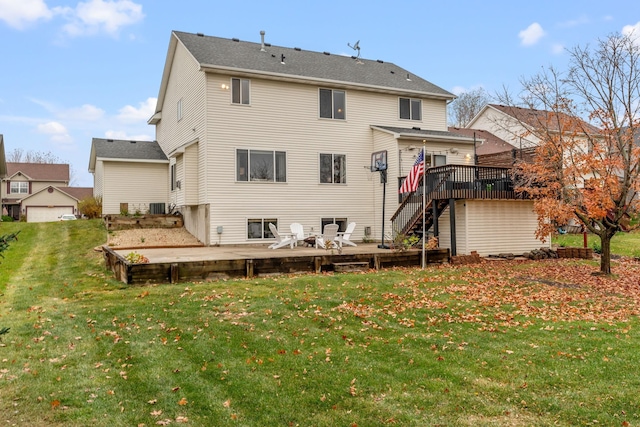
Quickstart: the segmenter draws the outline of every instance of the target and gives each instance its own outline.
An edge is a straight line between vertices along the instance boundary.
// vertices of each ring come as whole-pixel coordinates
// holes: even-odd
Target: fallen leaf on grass
[[[187,399],[184,397],[179,400],[181,401],[178,401],[178,405],[183,406],[187,405],[188,403]]]

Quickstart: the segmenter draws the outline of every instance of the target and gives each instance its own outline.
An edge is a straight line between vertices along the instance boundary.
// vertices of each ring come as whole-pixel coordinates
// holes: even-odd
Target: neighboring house
[[[4,135],[0,134],[0,179],[2,179],[6,177],[7,171],[6,159],[5,155],[4,142],[3,136]]]
[[[8,162],[6,177],[2,179],[0,191],[3,209],[10,216],[17,220],[23,217],[29,222],[35,222],[56,221],[60,215],[67,213],[78,214],[77,205],[79,200],[76,196],[91,190],[78,188],[73,190],[69,190],[69,164],[17,163]]]
[[[528,148],[537,146],[539,142],[538,136],[542,130],[552,133],[557,132],[571,132],[572,130],[581,131],[585,134],[594,135],[600,134],[600,130],[586,122],[571,120],[561,113],[495,104],[488,104],[467,124],[466,129],[484,130],[520,149]],[[585,137],[585,150],[589,149]],[[560,122],[564,128],[560,130]],[[580,129],[571,129],[575,126]]]
[[[349,221],[358,223],[352,239],[378,239],[400,231],[398,222],[390,220],[400,203],[397,191],[423,146],[426,150],[427,167],[441,168],[447,165],[473,170],[474,139],[447,131],[447,103],[456,96],[392,63],[270,45],[264,42],[256,43],[173,31],[171,35],[156,110],[149,123],[156,126],[156,141],[169,158],[168,179],[169,201],[183,213],[186,228],[206,245],[270,242],[273,238],[267,224],[272,223],[284,231],[294,222],[303,223],[306,232],[320,232],[325,224],[335,222],[343,229]],[[540,247],[541,243],[534,238],[535,220],[531,202],[519,200],[467,200],[448,197],[436,216],[443,218],[441,246],[459,247],[466,253],[477,249],[481,254],[524,251]],[[369,171],[373,152],[387,151],[387,185],[381,182],[382,173]],[[447,217],[448,205],[455,205],[455,214]],[[129,185],[137,182],[126,176]],[[502,178],[504,170],[495,171]]]
[[[93,195],[102,198],[102,214],[139,213],[166,213],[169,190],[169,161],[156,141],[139,141],[93,138],[90,155],[89,171],[94,177]]]

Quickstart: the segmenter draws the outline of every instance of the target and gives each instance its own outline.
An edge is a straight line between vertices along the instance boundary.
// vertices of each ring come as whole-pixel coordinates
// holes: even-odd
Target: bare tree
[[[543,237],[554,231],[555,224],[563,224],[573,218],[600,238],[601,257],[600,272],[606,274],[611,274],[610,242],[628,216],[638,212],[640,183],[640,40],[618,34],[599,40],[595,47],[577,47],[569,50],[570,59],[568,71],[564,72],[549,68],[529,79],[521,80],[523,90],[517,102],[508,94],[501,95],[501,103],[514,106],[519,105],[546,113],[536,115],[539,119],[536,126],[527,128],[525,136],[537,140],[536,157],[532,163],[520,163],[516,169],[518,190],[534,196],[534,208],[538,216],[538,237]]]
[[[478,88],[470,91],[461,93],[449,106],[449,114],[451,126],[463,128],[477,115],[486,104],[490,103],[491,98],[483,88]]]
[[[66,162],[51,152],[43,152],[30,150],[25,152],[22,148],[15,148],[6,155],[6,161],[10,163],[30,163],[53,164],[66,164],[69,162]],[[75,179],[76,174],[73,165],[69,164],[69,185],[71,186],[75,185],[76,177]]]

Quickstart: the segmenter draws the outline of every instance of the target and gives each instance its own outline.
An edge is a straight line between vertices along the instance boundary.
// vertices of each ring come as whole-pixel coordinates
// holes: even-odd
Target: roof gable
[[[7,162],[7,174],[8,178],[21,174],[33,181],[55,181],[68,183],[70,178],[69,165],[65,164],[30,163],[19,163]]]
[[[168,159],[156,141],[115,140],[111,139],[93,138],[90,156],[89,172],[95,171],[95,163],[98,158],[104,159],[128,161],[163,162],[168,162]]]

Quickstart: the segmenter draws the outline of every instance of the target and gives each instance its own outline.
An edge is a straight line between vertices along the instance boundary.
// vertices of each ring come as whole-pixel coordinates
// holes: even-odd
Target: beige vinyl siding
[[[180,155],[176,156],[175,160],[176,170],[176,186],[174,190],[176,195],[176,204],[179,206],[185,206],[185,186],[183,185],[185,180],[184,177],[184,155]]]
[[[31,196],[23,202],[23,207],[28,206],[70,206],[74,207],[77,205],[77,201],[73,198],[65,194],[58,190],[54,190],[50,193],[46,190],[40,192]]]
[[[533,201],[485,201],[471,200],[467,202],[468,211],[467,222],[470,230],[475,231],[466,235],[468,247],[478,251],[481,256],[500,253],[512,253],[519,254],[543,247],[550,247],[550,239],[544,244],[534,236],[537,225],[537,217],[533,210]]]
[[[67,182],[65,181],[31,181],[31,194],[37,193],[37,192],[50,186],[59,187],[63,186],[67,186]]]
[[[103,214],[120,214],[120,203],[127,203],[129,212],[139,210],[143,213],[147,211],[150,203],[167,203],[169,190],[168,183],[168,164],[162,163],[108,162],[104,161],[104,178],[105,186],[103,196]]]
[[[204,135],[206,123],[205,94],[206,90],[205,81],[205,74],[199,70],[198,64],[182,45],[178,42],[162,108],[162,119],[156,126],[156,137],[165,153],[169,154],[183,145]],[[183,116],[181,120],[177,121],[177,103],[182,98],[182,112]]]
[[[517,148],[524,148],[537,145],[538,138],[530,134],[525,137],[521,136],[528,133],[525,127],[520,124],[516,119],[492,108],[487,108],[472,124],[472,129],[478,129],[487,131],[493,134],[499,138],[510,143]]]
[[[193,144],[186,148],[185,153],[183,156],[183,170],[184,168],[183,177],[183,189],[185,196],[184,205],[197,205],[199,197],[199,166],[198,159],[199,149],[198,144]]]
[[[457,255],[468,254],[476,250],[481,256],[496,255],[500,253],[512,253],[517,255],[543,247],[550,247],[550,238],[544,244],[534,236],[537,225],[537,218],[533,210],[533,201],[507,201],[467,200],[456,202],[456,233]],[[439,218],[440,246],[444,248],[451,248],[451,239],[449,215],[448,207]]]
[[[251,105],[231,105],[229,93],[220,89],[221,85],[229,81],[229,76],[209,75],[208,117],[215,117],[215,121],[210,121],[207,139],[208,199],[211,203],[211,240],[217,240],[216,226],[223,225],[222,243],[246,243],[246,220],[250,218],[278,218],[279,226],[287,229],[291,222],[300,222],[309,230],[319,231],[322,217],[344,217],[358,224],[354,238],[361,238],[365,224],[370,225],[373,218],[373,205],[371,201],[371,173],[364,167],[369,165],[372,149],[370,123],[370,111],[361,111],[362,96],[348,90],[346,94],[346,120],[318,119],[318,87],[251,79]],[[287,183],[236,182],[236,152],[237,148],[282,151],[287,152]],[[347,184],[319,184],[319,153],[345,154],[347,161]]]

